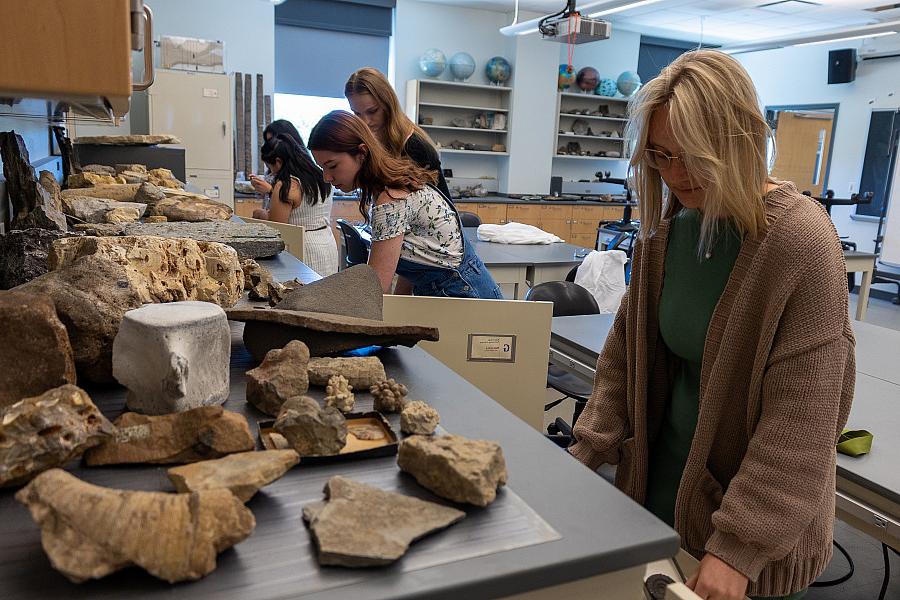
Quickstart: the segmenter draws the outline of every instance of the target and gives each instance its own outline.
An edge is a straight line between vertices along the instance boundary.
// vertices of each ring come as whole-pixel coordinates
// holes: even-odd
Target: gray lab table
[[[856,365],[857,373],[854,399],[846,428],[851,429],[865,429],[874,434],[872,453],[856,458],[837,454],[837,477],[836,504],[838,517],[900,551],[900,469],[897,465],[897,458],[900,454],[900,338],[900,332],[859,321],[852,321],[856,340]],[[612,315],[553,317],[551,328],[550,356],[551,362],[592,383],[597,359],[612,324]]]
[[[336,600],[346,598],[497,598],[596,577],[635,571],[640,565],[675,555],[679,543],[676,533],[420,348],[381,350],[380,355],[388,375],[408,385],[411,397],[424,399],[438,409],[445,430],[472,438],[497,440],[502,446],[509,473],[509,485],[488,509],[467,508],[467,519],[414,545],[405,557],[390,567],[366,569],[319,568],[314,560],[308,534],[299,518],[302,504],[321,498],[322,486],[330,476],[341,474],[430,499],[436,499],[396,468],[394,457],[318,465],[301,464],[256,495],[248,504],[258,524],[249,538],[218,556],[216,570],[198,582],[169,585],[137,569],[127,569],[97,581],[74,585],[52,568],[41,547],[39,531],[24,507],[13,500],[14,490],[0,490],[0,595],[4,600],[40,598],[156,598],[225,599],[303,598]],[[163,466],[145,465],[86,468],[75,462],[66,468],[91,483],[126,489],[172,491]],[[253,366],[241,340],[242,324],[232,323],[231,393],[224,407],[246,414],[255,435],[262,415],[245,402],[245,371]],[[124,388],[89,389],[93,399],[111,419],[123,411]],[[305,266],[284,253],[268,266],[282,279],[305,273]],[[546,541],[518,546],[513,541],[537,536]],[[371,406],[371,397],[361,393],[356,400],[365,409]],[[315,387],[310,394],[320,398],[323,392]],[[391,415],[396,430],[398,417]]]

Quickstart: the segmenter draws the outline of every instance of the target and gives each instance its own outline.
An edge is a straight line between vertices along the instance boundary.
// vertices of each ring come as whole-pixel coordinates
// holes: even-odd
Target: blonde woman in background
[[[449,199],[450,194],[441,166],[439,154],[429,136],[403,112],[396,94],[385,76],[379,70],[369,67],[365,67],[353,73],[345,85],[345,95],[354,114],[363,120],[382,145],[396,158],[408,158],[424,169],[435,172],[437,189]]]
[[[680,532],[682,547],[701,561],[688,585],[703,599],[799,598],[826,567],[832,555],[836,442],[849,413],[855,381],[854,339],[848,318],[848,293],[842,251],[835,228],[821,205],[800,194],[792,183],[769,178],[765,149],[772,134],[762,115],[753,83],[741,65],[727,54],[705,50],[683,54],[641,89],[632,103],[628,135],[635,145],[631,162],[640,203],[641,235],[635,250],[631,282],[598,362],[593,394],[574,428],[575,442],[568,451],[593,470],[605,463],[618,464],[615,485]]]

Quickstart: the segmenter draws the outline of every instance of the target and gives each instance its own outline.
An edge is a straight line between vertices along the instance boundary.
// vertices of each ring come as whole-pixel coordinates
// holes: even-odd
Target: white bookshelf
[[[407,81],[406,113],[415,122],[439,145],[441,154],[509,157],[508,135],[510,127],[511,87],[423,79]],[[474,145],[476,149],[458,149],[448,147],[455,142]],[[482,115],[491,122],[489,127],[480,127],[476,125]],[[507,122],[501,127],[494,128],[498,115]],[[492,151],[494,145],[503,145],[504,151]]]
[[[557,100],[555,144],[552,152],[555,159],[571,159],[621,161],[627,160],[625,153],[624,131],[626,123],[628,98],[607,97],[587,93],[569,92],[559,92]],[[577,144],[580,152],[589,152],[589,155],[560,153],[560,150],[567,149],[571,143]],[[578,119],[587,124],[588,130],[582,133],[575,133],[573,126]],[[609,152],[619,153],[618,157],[603,156]],[[592,114],[579,114],[587,110]]]

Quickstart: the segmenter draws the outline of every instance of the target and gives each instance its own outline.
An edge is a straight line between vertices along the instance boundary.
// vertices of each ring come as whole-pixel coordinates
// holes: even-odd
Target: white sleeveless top
[[[302,199],[300,204],[291,210],[288,220],[289,224],[302,226],[307,231],[314,231],[329,227],[332,208],[333,188],[324,202],[318,201],[314,204],[310,204],[306,198]],[[290,178],[299,186],[300,182],[296,175]]]

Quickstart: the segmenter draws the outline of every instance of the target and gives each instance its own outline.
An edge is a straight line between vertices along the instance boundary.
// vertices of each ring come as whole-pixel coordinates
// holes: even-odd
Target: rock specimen
[[[171,170],[164,168],[156,168],[151,170],[147,173],[149,182],[160,187],[174,189],[184,189],[184,183],[178,180],[174,175]]]
[[[168,476],[178,492],[195,492],[214,489],[228,489],[243,502],[247,502],[261,488],[278,479],[301,460],[299,456],[294,450],[267,450],[236,453],[218,459],[199,462],[168,469]]]
[[[202,406],[222,404],[228,398],[231,348],[230,328],[223,310],[218,306],[208,302],[185,301],[163,304],[148,304],[125,314],[113,343],[113,374],[117,381],[128,389],[127,406],[129,410],[146,414],[159,415],[180,412]]]
[[[301,396],[307,392],[308,386],[307,364],[309,360],[309,352],[304,343],[295,340],[289,343],[282,349],[276,349],[269,351],[260,366],[246,373],[247,380],[246,399],[257,408],[268,415],[278,416],[285,401],[292,397]]]
[[[127,412],[121,415],[114,423],[117,429],[115,438],[85,453],[85,463],[91,466],[111,464],[139,463],[172,464],[194,462],[218,458],[227,454],[254,450],[255,444],[245,417],[237,413],[223,410],[221,406],[208,406],[163,416],[148,416]]]
[[[77,382],[72,350],[66,328],[57,316],[53,302],[48,297],[19,292],[1,291],[0,299],[0,366],[0,409],[18,402],[24,398],[40,394],[51,388]]]
[[[133,201],[147,203],[142,200],[137,200],[135,196],[141,184],[102,184],[91,187],[70,189],[64,190],[60,193],[61,199],[78,196],[86,196],[98,198],[103,198],[118,201]]]
[[[439,413],[432,407],[422,401],[411,401],[406,404],[400,415],[401,429],[402,433],[411,434],[429,435],[434,432],[440,420]]]
[[[346,443],[347,428],[345,419],[339,411],[332,407],[321,408],[315,400],[306,396],[300,396],[288,400],[283,404],[282,409],[274,425],[275,431],[281,434],[301,456],[329,456],[338,454]]]
[[[147,208],[146,204],[122,201],[117,201],[87,196],[74,196],[68,195],[61,200],[65,214],[87,223],[107,223],[134,222],[143,215]],[[121,220],[123,216],[127,219]]]
[[[443,498],[462,503],[468,503],[483,507],[494,501],[498,486],[505,485],[508,477],[501,447],[494,442],[468,439],[461,436],[450,435],[438,437],[416,435],[402,440],[399,448],[398,463],[400,469],[412,475],[419,484]]]
[[[53,244],[49,260],[51,269],[61,268],[82,257],[93,255],[122,266],[142,302],[168,302],[184,300],[197,300],[216,303],[224,307],[231,307],[240,299],[243,292],[243,274],[234,250],[219,243],[145,236],[86,237],[60,239]]]
[[[328,381],[326,388],[326,395],[324,399],[326,407],[333,407],[344,413],[351,412],[354,406],[355,398],[347,379],[340,375],[333,375]]]
[[[50,202],[53,208],[58,211],[62,209],[61,199],[60,198],[61,188],[53,173],[43,169],[39,174],[39,183],[44,190],[47,191],[50,197]]]
[[[376,426],[365,424],[355,424],[347,428],[349,429],[349,434],[360,440],[380,440],[385,438],[386,436],[383,430]]]
[[[164,223],[168,221],[167,217],[159,215],[152,215],[154,216],[149,216],[144,219],[144,223]]]
[[[28,152],[22,137],[13,131],[0,132],[0,162],[2,162],[7,194],[12,205],[10,230],[22,230],[36,227],[50,230],[67,231],[67,226],[65,217],[54,204],[51,194],[40,184],[31,165]]]
[[[308,366],[309,384],[322,386],[327,385],[331,377],[338,375],[344,376],[353,389],[364,390],[386,379],[385,368],[378,357],[357,357],[337,358],[317,357],[310,360]]]
[[[66,182],[69,189],[84,188],[93,187],[99,185],[112,185],[126,183],[125,179],[110,175],[87,172],[83,172],[79,173],[75,173],[69,176]]]
[[[233,210],[227,205],[210,199],[204,196],[185,192],[175,193],[170,189],[166,189],[166,198],[148,206],[148,214],[166,216],[168,221],[184,221],[193,222],[216,221],[227,221],[233,214]]]
[[[59,270],[50,272],[18,287],[14,290],[48,297],[53,301],[57,314],[68,332],[78,377],[100,383],[114,383],[112,375],[112,345],[121,320],[127,311],[142,306],[141,297],[132,285],[124,268],[120,264],[95,256],[86,256]]]
[[[374,409],[379,412],[396,413],[401,412],[406,402],[406,397],[408,390],[405,385],[397,382],[393,378],[382,381],[380,381],[370,387],[370,392],[374,399]]]
[[[241,261],[241,266],[244,272],[245,290],[249,291],[249,299],[258,301],[270,299],[270,289],[278,289],[280,285],[274,280],[272,275],[269,271],[262,267],[254,260],[250,258],[246,258]]]
[[[127,135],[93,136],[85,136],[79,137],[74,140],[74,144],[120,145],[144,145],[167,144],[180,144],[183,142],[174,135],[164,134],[150,135],[131,134]]]
[[[390,564],[405,554],[410,544],[433,532],[443,529],[463,519],[466,513],[456,509],[396,493],[389,492],[339,476],[334,476],[327,483],[324,490],[326,501],[304,506],[303,515],[318,549],[318,562],[322,565],[333,565],[351,567],[366,567]]]
[[[201,578],[215,569],[217,554],[248,537],[255,527],[255,520],[251,512],[228,490],[211,490],[185,494],[119,490],[91,485],[58,468],[42,474],[16,494],[16,499],[28,507],[34,520],[41,528],[43,546],[53,566],[75,583],[102,577],[134,564],[153,575],[170,583]]]
[[[77,231],[84,235],[103,237],[120,236],[124,234],[124,228],[123,224],[100,223],[86,224],[76,224],[72,227]]]
[[[283,300],[279,303],[278,308],[284,310],[342,315],[377,321],[383,321],[383,294],[380,283],[374,270],[367,265],[355,265],[336,274],[318,280],[286,294]]]
[[[24,283],[48,272],[48,253],[52,242],[63,237],[82,235],[81,233],[59,231],[36,228],[22,230],[16,230],[0,235],[0,289],[8,289]]]
[[[149,235],[170,238],[187,238],[199,241],[218,242],[228,245],[236,250],[240,258],[261,258],[274,256],[284,250],[285,245],[277,230],[265,224],[253,223],[240,223],[229,221],[219,221],[204,223],[175,222],[155,223],[146,222],[147,217],[144,224],[129,225],[125,229],[127,235]]]
[[[117,174],[116,169],[112,167],[107,165],[94,164],[90,164],[82,167],[82,172],[93,173],[100,175],[114,176]]]
[[[63,385],[36,397],[26,398],[0,411],[0,487],[19,485],[26,482],[45,470],[64,465],[70,460],[80,457],[85,450],[100,443],[114,434],[114,427],[100,412],[85,392],[74,385]]]
[[[285,294],[301,287],[305,284],[298,279],[294,278],[290,280],[282,283],[274,280],[268,283],[267,287],[268,289],[269,305],[274,307],[283,300]]]

